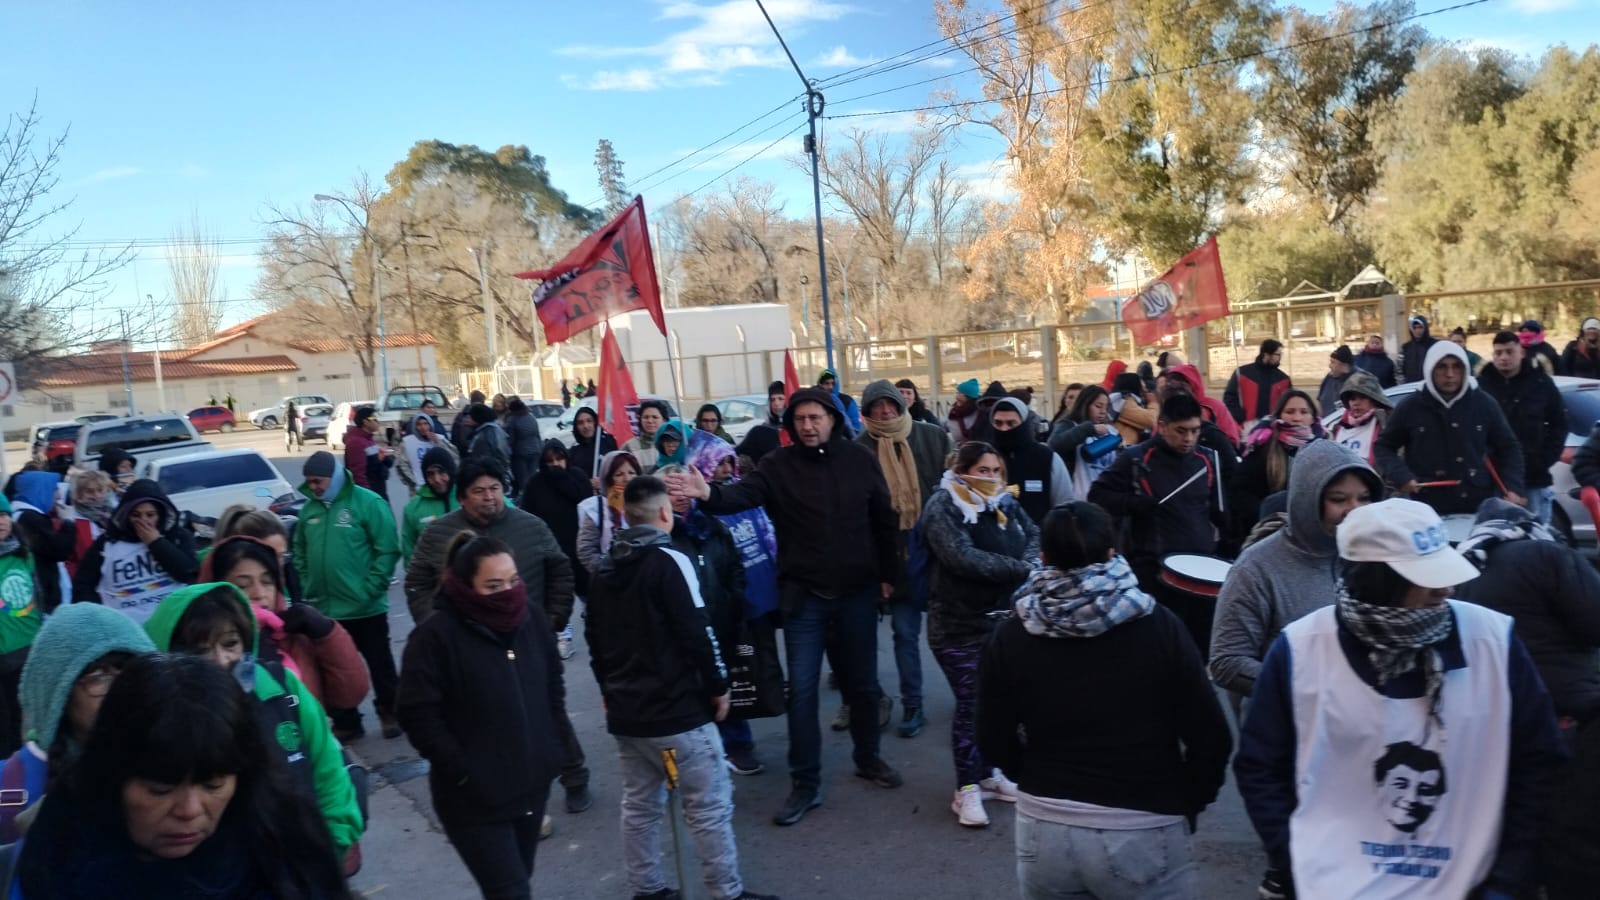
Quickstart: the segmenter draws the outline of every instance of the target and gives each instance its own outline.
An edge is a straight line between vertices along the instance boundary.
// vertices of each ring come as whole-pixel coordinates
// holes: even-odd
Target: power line
[[[800,113],[795,113],[773,123],[749,136],[745,142],[730,144],[720,150],[697,163],[697,167],[704,166],[742,147],[748,146],[750,142],[790,123]],[[694,169],[690,169],[679,172],[657,181],[652,187],[658,188],[691,173]],[[732,168],[736,169],[755,158],[752,157]],[[698,188],[688,194],[680,195],[678,199],[697,192]],[[765,148],[757,153],[764,152]]]
[[[1418,13],[1392,20],[1339,33],[1194,64],[1116,78],[1108,78],[1076,83],[1053,88],[1027,92],[1017,96],[1028,98],[1051,95],[1088,87],[1102,88],[1111,85],[1153,79],[1159,76],[1189,72],[1220,65],[1232,64],[1360,34],[1376,31],[1424,18],[1485,4],[1492,0],[1468,0],[1454,5]],[[899,109],[829,115],[828,119],[845,119],[960,109],[1000,101],[987,98]]]
[[[794,126],[791,130],[780,136],[767,145],[735,165],[693,190],[681,195],[676,199],[680,200],[692,196],[726,177],[763,154],[782,141],[792,136],[807,124],[803,122]]]
[[[1037,10],[1049,5],[1050,0],[1042,0],[1037,4],[997,18],[992,21],[985,20],[948,37],[944,36],[893,55],[885,59],[861,65],[821,80],[817,84],[818,88],[830,88],[904,67],[898,65],[881,71],[867,72],[856,78],[846,78],[854,73],[889,65],[899,58],[948,42],[952,42],[973,32]],[[907,63],[912,64],[943,55],[953,49],[960,49],[957,45],[934,54],[930,54]]]

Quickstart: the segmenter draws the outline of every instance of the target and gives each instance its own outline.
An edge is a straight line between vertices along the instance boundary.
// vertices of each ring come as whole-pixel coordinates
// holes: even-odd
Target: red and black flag
[[[666,333],[661,299],[641,196],[637,196],[614,220],[587,237],[558,263],[547,269],[518,273],[517,277],[542,281],[532,296],[548,342],[557,344],[617,314],[635,310],[646,310],[665,337]]]

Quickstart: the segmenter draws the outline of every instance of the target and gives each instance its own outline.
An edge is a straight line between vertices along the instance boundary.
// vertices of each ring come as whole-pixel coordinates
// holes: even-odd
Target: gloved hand
[[[313,640],[318,640],[330,634],[335,625],[333,620],[307,604],[299,603],[290,606],[280,615],[286,632],[306,635]]]

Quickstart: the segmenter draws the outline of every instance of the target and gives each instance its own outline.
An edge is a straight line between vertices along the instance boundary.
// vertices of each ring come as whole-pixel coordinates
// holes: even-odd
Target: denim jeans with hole
[[[820,788],[821,727],[819,719],[819,677],[830,630],[836,639],[836,663],[843,664],[837,673],[845,702],[850,705],[850,730],[854,747],[853,758],[858,767],[874,761],[879,755],[878,705],[881,694],[877,676],[877,600],[872,591],[865,590],[830,599],[807,593],[798,607],[786,615],[783,629],[789,684],[787,719],[790,744],[789,761],[794,786],[812,789]]]
[[[1196,900],[1200,897],[1198,874],[1185,824],[1143,830],[1106,830],[1063,825],[1037,820],[1020,812],[1016,814],[1015,840],[1020,897],[1026,900]]]
[[[724,761],[723,742],[714,723],[708,723],[688,732],[655,738],[616,736],[623,780],[622,819],[623,853],[629,888],[634,895],[654,893],[668,887],[661,868],[661,831],[667,808],[666,769],[662,752],[671,748],[675,754],[684,819],[711,900],[729,900],[743,893],[733,826],[733,785]]]

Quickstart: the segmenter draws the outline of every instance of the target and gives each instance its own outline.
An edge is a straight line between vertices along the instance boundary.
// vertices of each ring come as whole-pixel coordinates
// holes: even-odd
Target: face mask
[[[1536,345],[1542,341],[1542,333],[1536,332],[1519,332],[1518,337],[1519,341],[1524,348]]]
[[[1004,431],[996,429],[993,434],[995,447],[1001,450],[1015,450],[1019,445],[1024,424],[1010,430]]]

